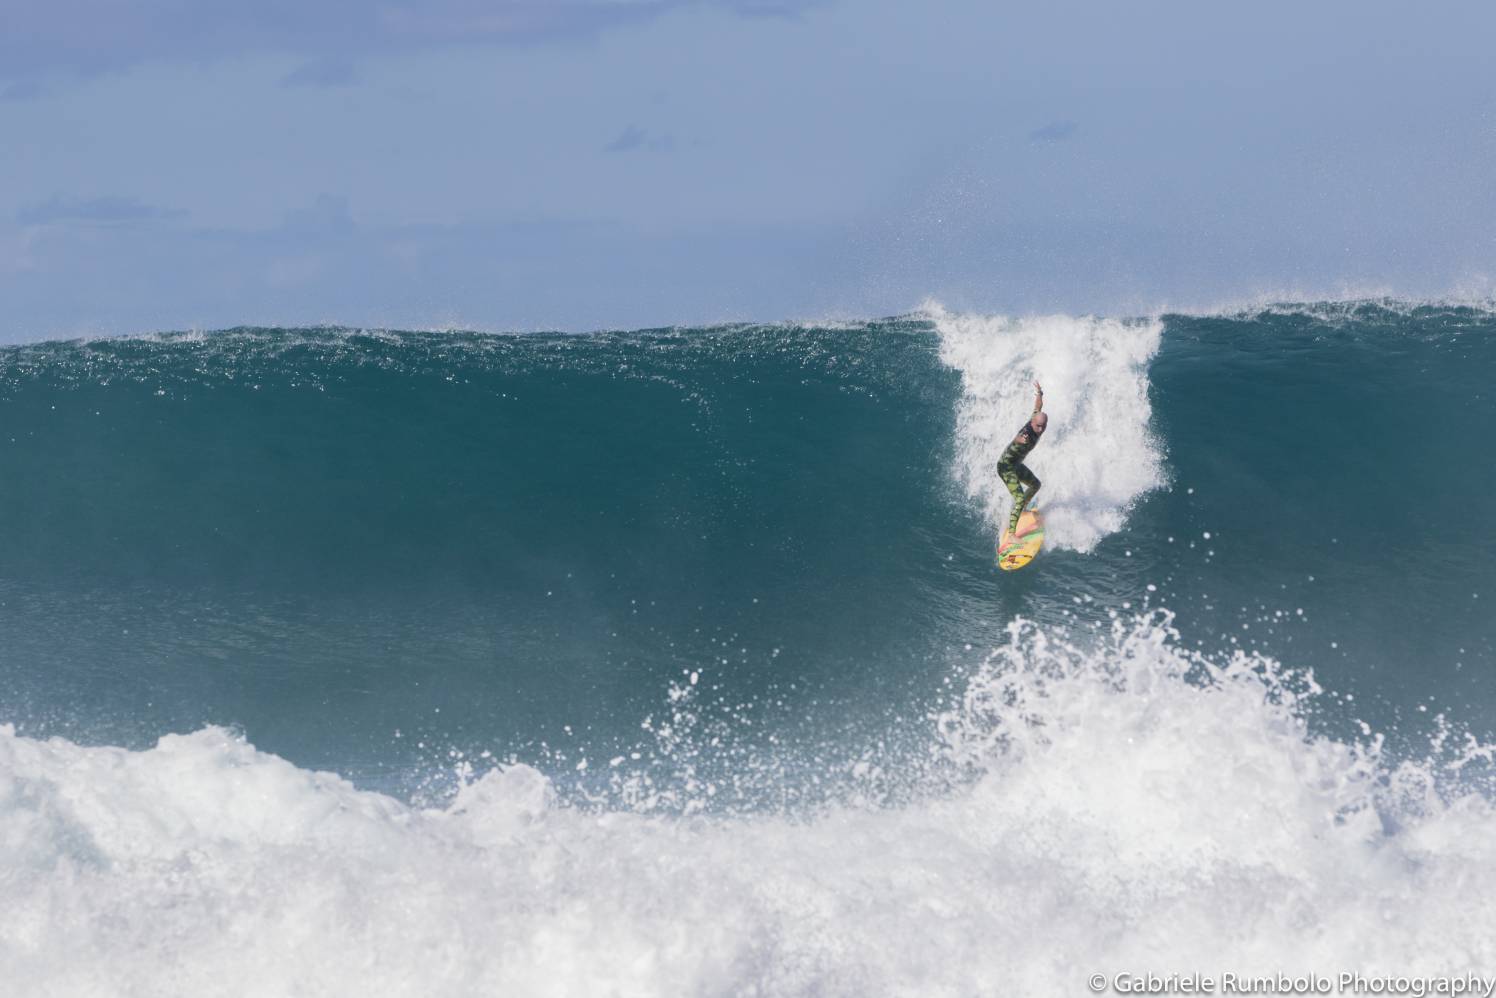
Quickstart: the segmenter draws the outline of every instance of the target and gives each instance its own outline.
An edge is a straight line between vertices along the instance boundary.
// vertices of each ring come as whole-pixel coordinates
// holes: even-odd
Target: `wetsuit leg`
[[[1023,463],[1015,465],[999,466],[999,473],[1006,486],[1014,498],[1014,505],[1010,516],[1009,533],[1016,532],[1018,521],[1022,513],[1031,502],[1041,485],[1040,481]]]
[[[997,468],[998,473],[1005,486],[1013,497],[1013,512],[1010,520],[1009,533],[1015,528],[1018,516],[1021,511],[1024,498],[1024,491],[1022,479],[1017,470],[1022,465],[1004,464],[999,464]]]

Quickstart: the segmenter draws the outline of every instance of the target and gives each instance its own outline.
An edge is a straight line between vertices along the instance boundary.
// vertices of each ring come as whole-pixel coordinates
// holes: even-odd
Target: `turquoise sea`
[[[1087,969],[1454,972],[1496,968],[1496,823],[1491,782],[1496,725],[1496,311],[1486,305],[1382,300],[1275,304],[1213,315],[999,317],[927,309],[892,319],[556,334],[254,328],[22,345],[0,350],[0,975],[32,994],[595,994],[648,995],[1081,994]],[[997,572],[992,547],[1008,506],[995,459],[1026,417],[1038,377],[1052,428],[1027,463],[1044,482],[1045,552],[1020,573]]]

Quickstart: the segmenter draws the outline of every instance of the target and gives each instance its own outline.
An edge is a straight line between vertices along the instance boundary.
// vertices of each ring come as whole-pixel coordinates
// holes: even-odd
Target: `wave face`
[[[36,345],[0,351],[7,468],[0,480],[0,647],[0,974],[30,994],[576,994],[1072,994],[1093,969],[1454,973],[1492,963],[1491,732],[1496,700],[1493,546],[1496,316],[1484,308],[1361,301],[1146,319],[975,317],[944,312],[839,327],[749,326],[567,336],[264,330]],[[1007,508],[994,457],[1026,417],[1035,376],[1044,381],[1052,431],[1028,461],[1044,481],[1051,545],[1029,570],[996,573],[991,544]]]

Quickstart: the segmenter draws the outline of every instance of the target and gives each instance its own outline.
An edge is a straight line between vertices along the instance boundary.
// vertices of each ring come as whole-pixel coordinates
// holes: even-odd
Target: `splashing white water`
[[[952,314],[932,303],[923,310],[940,333],[942,361],[962,374],[963,392],[957,415],[957,475],[994,527],[1005,526],[1012,500],[995,469],[1001,454],[1031,413],[1034,379],[1042,381],[1050,423],[1044,439],[1025,462],[1044,483],[1037,502],[1045,514],[1047,543],[1086,552],[1122,525],[1129,505],[1148,491],[1164,485],[1161,449],[1149,429],[1147,365],[1159,346],[1163,325],[1158,321],[1059,316],[1016,318]]]
[[[421,810],[262,753],[220,728],[167,738],[143,753],[29,739],[0,726],[0,975],[9,993],[29,995],[805,995],[1080,995],[1090,974],[1126,971],[1452,973],[1496,967],[1496,812],[1484,798],[1435,792],[1441,762],[1388,766],[1376,741],[1353,745],[1310,736],[1303,716],[1317,689],[1266,660],[1240,656],[1218,665],[1181,651],[1165,619],[1120,623],[1090,644],[1020,624],[937,721],[932,769],[966,774],[898,807],[829,807],[808,815],[686,819],[561,805],[546,778],[523,764],[492,771],[464,787],[446,809]]]

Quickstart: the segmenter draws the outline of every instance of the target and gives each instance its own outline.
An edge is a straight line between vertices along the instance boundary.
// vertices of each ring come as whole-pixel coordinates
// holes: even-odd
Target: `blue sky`
[[[1489,295],[1496,272],[1496,6],[1461,2],[1420,9],[1382,2],[1297,4],[1067,3],[615,0],[239,3],[222,0],[5,0],[0,31],[0,339],[260,323],[576,329],[732,320],[864,316],[907,312],[929,297],[961,309],[1143,311],[1284,295]]]

